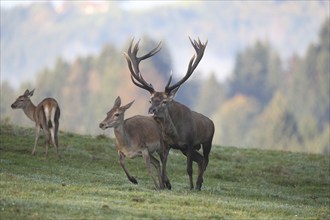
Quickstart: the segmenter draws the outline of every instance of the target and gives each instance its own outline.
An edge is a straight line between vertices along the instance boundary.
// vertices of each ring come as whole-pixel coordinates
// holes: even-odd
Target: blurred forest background
[[[329,1],[208,1],[178,2],[145,8],[139,7],[135,3],[130,8],[128,2],[61,1],[56,3],[49,1],[4,8],[5,2],[1,0],[1,123],[6,122],[33,127],[32,122],[20,111],[13,111],[10,107],[11,103],[27,89],[36,89],[32,101],[36,104],[48,96],[56,98],[61,106],[60,130],[95,135],[112,133],[112,131],[102,131],[98,126],[112,106],[116,96],[121,95],[124,104],[136,99],[134,105],[127,113],[127,117],[137,114],[147,115],[149,94],[133,85],[129,77],[128,67],[123,54],[132,38],[140,39],[141,54],[156,46],[162,40],[162,50],[155,56],[141,63],[141,73],[158,90],[163,90],[171,71],[177,80],[185,73],[189,60],[194,52],[187,36],[209,41],[204,57],[193,75],[179,90],[176,99],[193,109],[208,116],[214,121],[216,128],[214,144],[226,146],[248,147],[329,154],[330,115],[329,92],[329,55],[330,51],[329,36]]]

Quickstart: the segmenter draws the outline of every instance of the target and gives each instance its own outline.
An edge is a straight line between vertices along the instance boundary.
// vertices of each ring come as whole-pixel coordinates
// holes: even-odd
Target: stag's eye
[[[121,114],[118,113],[115,113],[114,116],[117,117]]]
[[[167,100],[163,100],[162,103],[162,104],[166,105],[164,104],[167,104]]]

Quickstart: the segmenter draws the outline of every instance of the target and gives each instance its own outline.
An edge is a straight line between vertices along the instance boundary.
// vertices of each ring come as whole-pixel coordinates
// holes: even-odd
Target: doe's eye
[[[114,116],[117,117],[121,114],[118,113],[115,113]]]

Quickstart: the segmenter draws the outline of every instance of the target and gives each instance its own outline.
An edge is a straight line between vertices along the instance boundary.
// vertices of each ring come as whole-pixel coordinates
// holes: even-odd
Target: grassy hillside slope
[[[103,136],[93,137],[61,132],[59,138],[62,156],[60,160],[55,157],[55,149],[51,148],[47,159],[44,155],[44,138],[41,139],[36,156],[31,156],[34,137],[34,129],[27,129],[2,123],[1,127],[0,168],[0,219],[130,219],[134,218],[167,219],[243,219],[251,218],[262,219],[272,218],[279,219],[330,219],[329,205],[330,201],[329,182],[329,160],[328,156],[271,151],[214,146],[210,155],[210,163],[206,171],[202,191],[189,191],[185,157],[177,151],[171,151],[168,163],[168,175],[172,184],[172,190],[157,191],[153,189],[153,183],[149,177],[142,159],[127,160],[128,169],[139,181],[138,185],[131,184],[127,179],[119,164],[113,140]],[[198,167],[194,165],[194,178]]]

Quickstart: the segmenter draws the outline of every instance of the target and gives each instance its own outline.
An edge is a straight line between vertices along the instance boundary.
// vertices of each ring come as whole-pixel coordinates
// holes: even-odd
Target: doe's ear
[[[28,89],[24,92],[24,96],[29,96],[29,92],[30,93]]]
[[[125,111],[126,110],[131,107],[131,106],[134,102],[136,100],[133,100],[133,101],[124,106],[121,107],[121,109]]]
[[[168,97],[169,99],[173,99],[175,97],[176,93],[180,87],[180,86],[176,88],[169,92]]]
[[[115,101],[114,106],[115,107],[120,107],[121,103],[121,99],[120,96],[118,96]]]
[[[34,90],[33,88],[33,90],[29,92],[29,95],[30,97],[33,96],[35,88]]]

